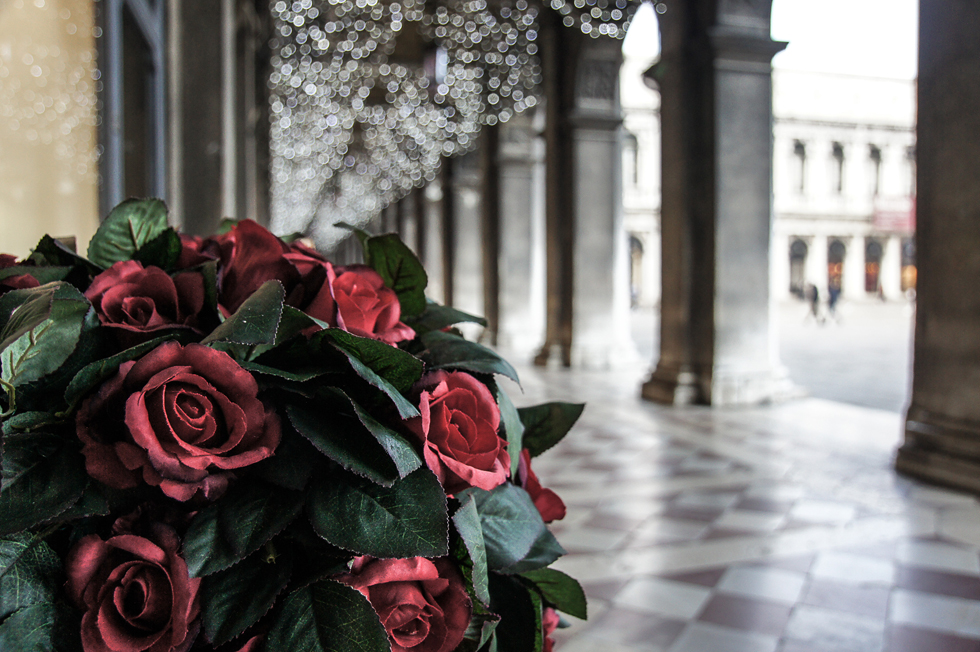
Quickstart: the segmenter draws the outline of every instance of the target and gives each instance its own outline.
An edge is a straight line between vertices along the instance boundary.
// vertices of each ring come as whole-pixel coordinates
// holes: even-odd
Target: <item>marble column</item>
[[[865,299],[867,295],[865,283],[865,240],[861,237],[853,237],[846,240],[841,239],[845,246],[845,256],[842,273],[842,296],[852,301]]]
[[[452,305],[461,310],[481,316],[484,312],[483,257],[481,226],[481,205],[479,152],[472,152],[455,158],[452,190],[454,197],[454,214],[455,224],[453,246],[452,284],[453,290]],[[473,336],[479,334],[471,329],[466,335]]]
[[[773,338],[773,313],[770,306],[769,267],[772,220],[772,92],[771,57],[786,45],[770,39],[770,2],[705,1],[673,3],[660,18],[663,57],[654,72],[662,93],[663,210],[663,290],[659,363],[642,390],[644,398],[667,403],[750,404],[779,398],[789,387],[778,363]]]
[[[571,116],[574,170],[573,187],[575,226],[573,246],[574,263],[571,360],[573,365],[588,368],[610,368],[636,361],[637,354],[630,333],[629,261],[628,236],[625,230],[622,202],[622,113],[619,103],[619,70],[622,64],[621,43],[611,39],[589,39],[583,46],[578,65],[574,109]]]
[[[980,272],[980,174],[980,111],[980,40],[976,36],[976,25],[980,24],[980,4],[969,0],[920,0],[917,152],[918,226],[916,235],[918,274],[912,397],[905,424],[905,440],[896,460],[897,470],[926,480],[980,493],[980,336],[980,292],[976,291]]]
[[[826,235],[819,234],[812,237],[808,242],[807,257],[805,263],[805,282],[815,285],[823,297],[827,297],[828,283],[828,249],[829,243]]]
[[[887,300],[899,300],[903,298],[901,287],[901,238],[896,235],[889,235],[884,244],[880,272],[880,282],[883,295]]]
[[[501,247],[499,253],[499,325],[497,335],[497,344],[520,359],[530,359],[541,340],[544,324],[543,297],[543,215],[535,207],[535,168],[540,157],[531,117],[522,115],[514,118],[500,128],[499,157],[500,226]]]

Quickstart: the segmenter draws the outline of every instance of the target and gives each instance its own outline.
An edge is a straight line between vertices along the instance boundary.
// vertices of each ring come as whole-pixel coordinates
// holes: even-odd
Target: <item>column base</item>
[[[778,402],[804,396],[806,391],[792,383],[784,369],[778,368],[766,370],[738,371],[716,369],[710,372],[699,373],[689,366],[659,366],[642,386],[641,395],[645,400],[673,405],[708,404],[714,406],[754,405],[763,403]]]
[[[690,405],[698,403],[704,403],[701,385],[698,375],[688,366],[667,366],[659,364],[650,377],[641,387],[641,397],[646,400],[669,405]]]
[[[928,482],[974,493],[980,493],[980,423],[969,421],[945,418],[913,407],[909,409],[905,431],[905,442],[898,452],[895,463],[896,470],[903,474]]]

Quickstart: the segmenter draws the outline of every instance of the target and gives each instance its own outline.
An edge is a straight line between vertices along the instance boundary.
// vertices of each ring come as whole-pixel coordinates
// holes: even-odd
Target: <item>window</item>
[[[804,194],[806,189],[806,148],[804,142],[800,140],[794,140],[793,152],[795,159],[795,173],[794,188],[798,194]]]
[[[880,148],[873,144],[869,146],[869,154],[871,181],[871,193],[873,197],[877,197],[880,193],[881,187],[881,178],[882,152]]]
[[[844,162],[845,158],[843,145],[837,141],[832,144],[832,190],[837,194],[842,194],[844,187]]]

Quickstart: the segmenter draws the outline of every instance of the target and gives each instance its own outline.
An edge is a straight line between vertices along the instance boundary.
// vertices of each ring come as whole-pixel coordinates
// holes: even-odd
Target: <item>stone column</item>
[[[461,310],[477,315],[482,315],[484,311],[484,296],[482,258],[481,208],[479,152],[471,152],[454,159],[453,185],[455,220],[452,305]]]
[[[896,235],[889,235],[884,244],[880,272],[880,280],[883,296],[888,300],[898,300],[902,298],[901,283],[901,238]]]
[[[843,263],[842,295],[852,301],[865,299],[867,295],[865,287],[865,239],[857,236],[842,241],[845,246],[845,259]]]
[[[517,116],[500,128],[499,159],[500,224],[499,279],[499,312],[498,345],[521,358],[530,358],[541,341],[543,329],[543,306],[537,305],[541,297],[535,296],[535,287],[542,284],[540,264],[544,244],[541,238],[542,225],[535,224],[541,216],[534,208],[535,180],[534,168],[536,163],[534,130],[530,116]]]
[[[912,398],[906,417],[905,441],[898,454],[896,465],[900,471],[930,481],[980,493],[980,336],[980,292],[976,291],[980,268],[980,186],[975,182],[980,176],[980,100],[980,41],[976,36],[976,25],[980,24],[980,4],[966,0],[920,0],[917,163],[918,211],[917,248],[918,280]]]
[[[577,70],[575,108],[571,116],[573,138],[575,235],[573,241],[573,277],[572,365],[593,368],[615,367],[637,359],[629,328],[629,253],[622,206],[622,114],[619,103],[619,70],[622,64],[621,43],[611,39],[590,39],[583,46]]]
[[[770,39],[770,2],[674,2],[660,19],[663,56],[655,72],[662,94],[663,207],[662,214],[664,284],[661,317],[661,352],[658,366],[641,391],[646,399],[669,403],[747,404],[778,398],[787,388],[776,358],[770,306],[769,252],[772,227],[772,56],[785,46]]]
[[[784,233],[774,233],[772,241],[772,248],[770,254],[770,295],[774,301],[784,300],[790,297],[789,289],[790,285],[790,237]]]
[[[808,243],[807,257],[805,263],[805,282],[814,284],[818,289],[822,297],[826,297],[828,288],[828,239],[826,235],[819,234],[812,237]]]

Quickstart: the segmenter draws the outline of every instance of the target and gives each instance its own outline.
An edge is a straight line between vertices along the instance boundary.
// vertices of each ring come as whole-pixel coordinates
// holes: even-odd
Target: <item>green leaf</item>
[[[522,447],[524,428],[517,410],[510,398],[498,384],[495,388],[495,392],[501,416],[501,420],[508,446],[507,447],[511,462],[510,477],[517,477],[518,469]]]
[[[440,330],[462,322],[475,323],[485,327],[489,324],[484,318],[467,313],[451,307],[442,305],[428,299],[426,309],[421,314],[414,318],[406,318],[406,322],[418,332],[424,333],[430,331]]]
[[[242,633],[267,613],[290,579],[292,568],[291,557],[280,556],[270,561],[264,553],[260,550],[232,568],[204,577],[200,587],[202,624],[208,640],[217,646],[229,641]]]
[[[55,291],[61,286],[56,283],[49,283],[36,288],[17,290],[11,291],[0,297],[0,318],[4,319],[4,325],[0,333],[0,351],[5,349],[16,340],[41,324],[50,317]]]
[[[283,308],[282,318],[277,332],[275,344],[278,346],[287,340],[298,335],[308,328],[319,325],[322,329],[326,327],[324,323],[291,306],[286,305]]]
[[[358,239],[364,250],[366,251],[367,245],[367,241],[372,237],[371,234],[346,222],[339,221],[334,223],[334,226],[353,232]]]
[[[344,330],[331,328],[320,331],[317,336],[330,340],[335,348],[356,359],[376,374],[383,378],[400,392],[407,392],[422,375],[423,363],[411,354],[396,347],[374,339],[356,336]]]
[[[41,267],[49,267],[56,266],[80,269],[83,274],[93,276],[103,271],[99,266],[78,255],[74,248],[66,246],[62,241],[55,239],[45,234],[31,253],[28,259]]]
[[[0,621],[22,608],[52,602],[57,589],[57,578],[61,570],[61,563],[58,557],[44,541],[29,533],[20,533],[3,536],[0,540]]]
[[[535,406],[517,409],[524,427],[523,446],[529,450],[531,457],[536,457],[549,449],[559,442],[568,432],[583,412],[585,405],[559,402],[552,402]]]
[[[421,341],[428,351],[427,358],[433,368],[461,369],[475,373],[490,374],[501,374],[519,383],[518,373],[510,364],[495,352],[481,345],[451,334],[435,330],[421,335]]]
[[[544,598],[548,602],[556,609],[583,620],[587,620],[587,603],[585,594],[582,588],[575,579],[560,571],[548,568],[544,568],[525,572],[520,575],[535,584]]]
[[[317,533],[331,544],[353,552],[382,558],[423,556],[436,557],[448,554],[448,523],[446,497],[435,475],[426,469],[419,469],[388,489],[351,475],[322,478],[314,483],[307,510],[310,521]]]
[[[91,363],[82,368],[72,379],[65,392],[65,401],[72,410],[78,402],[95,387],[116,374],[119,368],[123,363],[137,359],[171,338],[167,336],[162,336],[132,347],[112,356]]]
[[[205,508],[194,517],[184,539],[184,552],[190,575],[194,577],[208,575],[226,569],[257,550],[287,526],[302,511],[303,497],[301,493],[282,489],[254,480],[236,482],[221,499]]]
[[[69,285],[62,283],[56,285],[52,298],[50,316],[12,341],[0,354],[3,380],[13,386],[20,386],[40,379],[61,367],[74,351],[79,341],[86,318],[91,306],[81,293]],[[11,320],[16,318],[16,312]]]
[[[172,270],[176,264],[182,251],[182,244],[179,234],[172,228],[167,228],[151,240],[147,242],[135,253],[134,258],[145,266],[156,266],[168,271]]]
[[[473,497],[480,517],[486,549],[488,565],[491,570],[508,571],[528,556],[537,544],[544,548],[544,556],[551,559],[545,565],[549,564],[565,553],[546,527],[527,492],[513,484],[506,482],[490,491],[472,488],[456,494],[457,499],[464,501],[469,494]]]
[[[255,374],[261,374],[295,382],[305,382],[323,375],[329,370],[314,368],[296,371],[288,371],[254,362],[255,361],[239,361],[241,367]]]
[[[0,490],[4,490],[36,469],[39,465],[43,465],[48,457],[56,454],[63,445],[63,438],[50,432],[11,433],[3,438],[4,446],[4,454],[2,458],[2,471],[0,471]]]
[[[108,501],[100,489],[95,482],[89,482],[79,500],[67,510],[58,516],[58,520],[62,522],[69,521],[92,516],[101,516],[108,515],[110,511]]]
[[[0,494],[0,534],[7,534],[23,530],[45,521],[51,520],[62,514],[78,501],[88,485],[88,478],[81,455],[73,449],[73,442],[63,440],[51,451],[44,445],[43,452],[49,454],[41,456],[35,448],[35,442],[41,440],[36,433],[8,435],[4,438],[4,473],[7,484]]]
[[[486,550],[479,514],[473,496],[466,496],[461,505],[451,519],[464,544],[472,562],[472,579],[475,596],[487,606],[490,601],[488,585],[488,572]]]
[[[359,591],[331,580],[321,580],[289,593],[266,638],[265,648],[268,652],[291,651],[316,652],[387,652],[391,649],[387,633],[370,603]]]
[[[273,344],[276,340],[276,335],[282,315],[285,290],[281,282],[273,279],[265,283],[242,303],[238,310],[213,331],[201,343],[227,342],[248,345]]]
[[[282,439],[273,456],[265,459],[250,467],[251,471],[258,477],[274,485],[293,490],[300,491],[306,487],[311,477],[318,456],[308,440],[293,433],[284,431]]]
[[[490,578],[491,610],[501,617],[495,631],[499,650],[509,652],[539,652],[542,634],[540,620],[540,607],[536,608],[530,591],[518,580],[512,577],[491,573]]]
[[[428,279],[423,266],[413,252],[394,233],[369,238],[365,245],[365,257],[368,265],[380,274],[386,286],[394,290],[398,296],[402,314],[408,317],[420,314],[426,309],[426,301],[424,293]]]
[[[9,616],[0,623],[0,650],[15,650],[19,652],[52,652],[55,648],[56,608],[53,603],[48,602],[21,609]]]
[[[286,407],[286,412],[292,426],[322,453],[346,469],[375,483],[390,487],[401,476],[398,467],[376,438],[355,418],[349,399],[339,390],[330,388],[324,394],[315,408],[292,403]],[[331,414],[329,419],[322,418],[325,413]]]
[[[167,229],[167,209],[164,203],[158,199],[129,199],[116,206],[102,223],[90,242],[88,248],[88,257],[93,263],[107,269],[116,262],[133,259],[138,251],[157,237]]]

